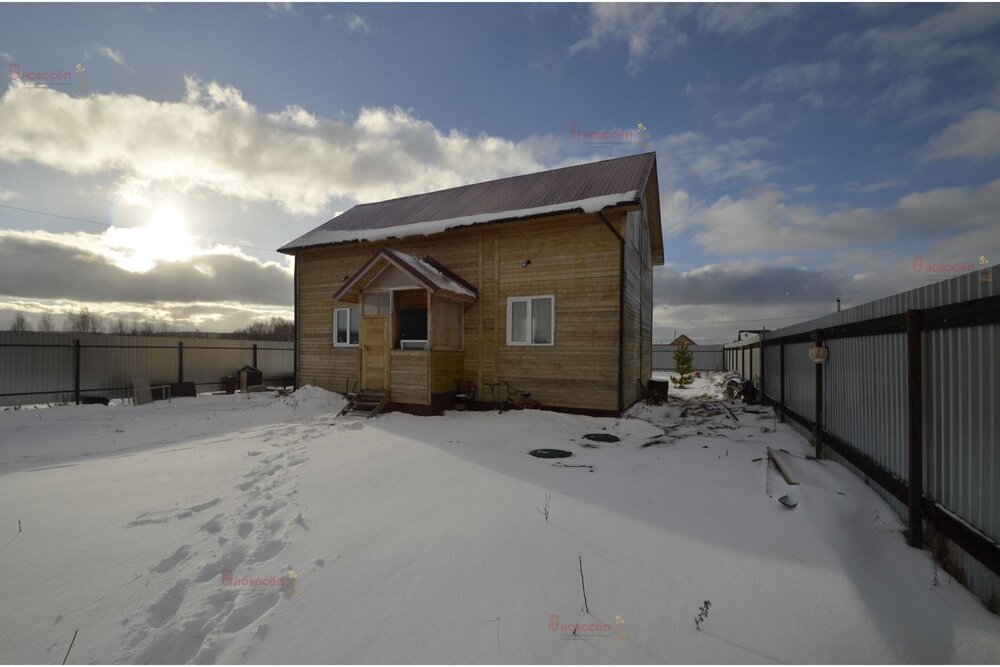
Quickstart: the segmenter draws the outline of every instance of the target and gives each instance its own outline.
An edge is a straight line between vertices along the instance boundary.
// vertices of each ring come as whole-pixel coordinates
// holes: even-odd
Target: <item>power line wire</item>
[[[0,208],[2,208],[48,216],[109,228],[114,227],[113,224],[60,214],[39,210],[0,204]],[[274,252],[274,248],[266,248],[248,245],[244,245],[211,239],[206,237],[192,236],[191,238],[215,244],[223,244],[244,249],[249,249],[268,252]],[[128,229],[128,227],[123,227],[123,229]]]

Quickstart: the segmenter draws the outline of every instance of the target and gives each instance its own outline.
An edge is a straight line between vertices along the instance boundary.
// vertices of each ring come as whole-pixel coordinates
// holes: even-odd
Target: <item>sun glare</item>
[[[147,225],[141,228],[143,244],[152,258],[170,261],[176,261],[186,259],[192,256],[195,251],[193,240],[188,232],[185,220],[178,210],[168,206],[157,208]]]
[[[159,261],[181,261],[191,258],[197,251],[193,238],[188,231],[186,222],[180,211],[170,205],[164,205],[155,209],[145,225],[132,228],[116,228],[112,230],[112,244],[123,252],[124,256],[119,259],[118,264],[131,271],[148,271]]]

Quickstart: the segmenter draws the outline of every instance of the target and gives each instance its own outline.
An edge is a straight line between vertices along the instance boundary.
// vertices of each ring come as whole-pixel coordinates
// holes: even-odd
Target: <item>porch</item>
[[[453,406],[455,392],[462,377],[464,313],[479,298],[476,288],[428,257],[422,259],[383,247],[334,293],[334,301],[357,305],[352,309],[335,309],[335,338],[343,335],[349,343],[355,335],[360,354],[360,391],[369,395],[387,394],[388,407],[415,412],[438,412]]]

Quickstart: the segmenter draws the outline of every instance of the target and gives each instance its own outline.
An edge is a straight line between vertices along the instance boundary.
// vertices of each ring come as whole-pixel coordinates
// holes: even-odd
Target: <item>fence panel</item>
[[[804,341],[809,332],[821,329],[830,358],[821,366],[823,398],[822,427],[826,454],[874,480],[879,493],[906,515],[910,460],[907,341],[904,317],[909,310],[921,311],[924,326],[919,332],[921,363],[922,469],[920,515],[949,540],[967,585],[984,598],[1000,594],[1000,426],[996,421],[1000,408],[1000,325],[996,268],[989,268],[861,305],[766,334],[764,393],[773,403],[780,401],[781,338],[784,342],[785,406],[808,422],[815,422],[815,365],[807,354],[813,343]],[[757,343],[743,341],[726,345],[726,366],[749,378],[754,372],[746,359]],[[927,314],[936,319],[928,326]],[[843,325],[859,325],[850,331]]]
[[[258,346],[258,368],[263,371],[265,382],[281,381],[292,376],[294,365],[294,345],[290,342],[181,337],[152,337],[54,332],[0,332],[0,406],[73,401],[78,371],[81,396],[125,397],[132,377],[147,377],[153,385],[173,383],[182,379],[196,382],[200,391],[220,389],[225,376],[233,375],[240,367],[254,363],[253,346]],[[80,340],[78,369],[75,340]]]

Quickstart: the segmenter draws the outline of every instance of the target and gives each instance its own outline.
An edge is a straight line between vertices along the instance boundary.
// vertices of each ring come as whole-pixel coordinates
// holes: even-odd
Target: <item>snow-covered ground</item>
[[[687,399],[699,398],[722,399],[724,394],[724,385],[726,373],[715,371],[702,371],[696,373],[691,384],[682,388],[675,386],[672,381],[668,392],[670,396]],[[678,374],[667,371],[657,371],[652,374],[653,379],[660,380],[669,380]]]
[[[135,408],[91,406],[0,413],[0,662],[61,662],[75,630],[80,630],[68,662],[641,662],[997,662],[1000,658],[1000,620],[945,574],[936,575],[929,554],[905,546],[898,517],[859,479],[835,463],[811,461],[805,440],[770,416],[733,407],[737,421],[711,401],[673,399],[669,407],[637,407],[631,419],[598,419],[545,412],[455,413],[429,419],[391,413],[372,420],[333,419],[342,402],[336,395],[306,387],[287,399],[261,394],[182,399]],[[767,462],[766,446],[786,449],[782,462],[799,485],[790,488]],[[535,459],[525,452],[542,446],[572,450],[568,460]],[[597,443],[581,437],[592,432],[619,435],[620,443]],[[578,563],[582,556],[589,613],[584,612]],[[699,632],[693,620],[706,599],[712,604]],[[790,510],[777,503],[786,493],[799,504]]]

